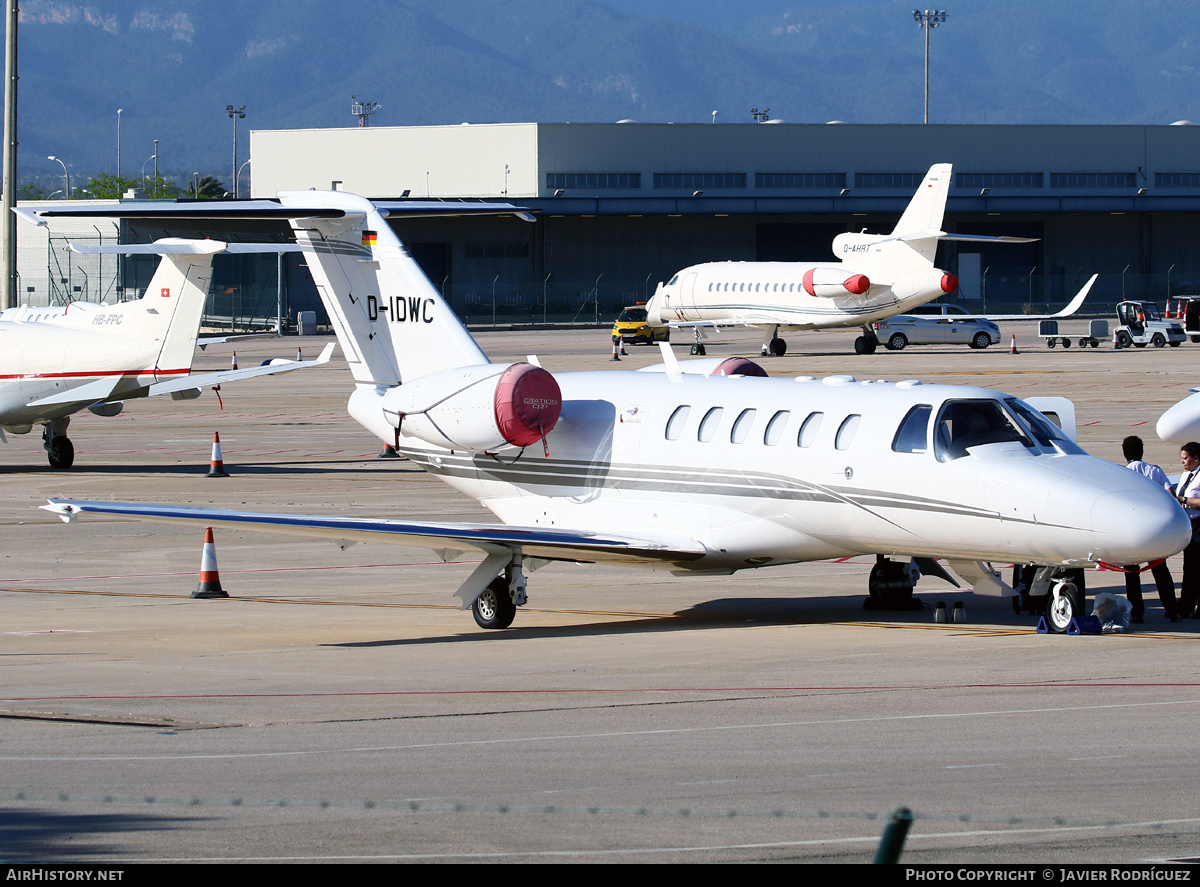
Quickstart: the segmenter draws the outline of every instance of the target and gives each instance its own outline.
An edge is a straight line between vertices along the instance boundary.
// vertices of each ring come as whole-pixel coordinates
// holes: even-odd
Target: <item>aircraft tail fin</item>
[[[160,261],[142,298],[136,302],[124,303],[102,312],[92,312],[84,316],[93,326],[100,324],[111,325],[111,331],[139,341],[160,345],[153,372],[164,377],[189,371],[212,275],[212,256],[226,247],[223,242],[166,238],[138,249],[126,248],[131,252],[159,253]],[[96,248],[88,249],[72,244],[72,249],[81,252],[97,252]]]
[[[942,226],[949,188],[952,178],[952,163],[942,163],[931,166],[894,229],[891,236],[918,253],[929,263],[933,263]]]
[[[338,216],[319,214],[290,221],[357,384],[392,386],[430,373],[490,362],[387,223],[385,213],[367,200],[342,192],[281,192],[283,206],[328,207],[345,210]]]

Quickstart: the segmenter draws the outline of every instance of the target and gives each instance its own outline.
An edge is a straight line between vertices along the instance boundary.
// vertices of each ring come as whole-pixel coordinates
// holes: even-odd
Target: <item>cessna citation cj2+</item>
[[[702,328],[745,326],[764,330],[762,355],[783,356],[787,344],[778,334],[783,329],[805,330],[861,326],[864,334],[855,340],[856,353],[874,353],[879,343],[870,325],[958,289],[957,277],[933,266],[938,240],[1017,243],[1031,242],[1031,238],[949,234],[941,230],[953,165],[944,162],[931,167],[891,234],[843,233],[834,238],[833,250],[838,262],[715,262],[687,267],[658,288],[646,307],[649,325],[692,329],[697,337],[691,353],[705,354],[700,338]]]
[[[72,414],[86,408],[99,416],[117,416],[128,398],[168,394],[177,400],[199,397],[201,387],[250,376],[286,371],[328,361],[328,352],[316,361],[296,362],[195,376],[189,373],[209,284],[213,254],[227,250],[263,251],[259,245],[231,245],[214,241],[166,239],[153,244],[72,248],[79,252],[136,253],[158,254],[163,256],[142,299],[111,305],[79,303],[57,308],[11,308],[0,317],[0,440],[7,440],[5,433],[26,434],[36,425],[43,425],[43,442],[51,468],[66,469],[74,463],[74,446],[66,433]]]
[[[856,381],[843,375],[819,379],[764,378],[761,369],[742,359],[678,362],[664,346],[665,364],[650,371],[551,373],[535,361],[492,365],[402,245],[375,204],[342,192],[286,192],[280,195],[355,378],[348,409],[355,419],[417,464],[496,513],[503,525],[252,513],[148,504],[53,500],[45,508],[70,521],[82,513],[431,547],[447,560],[473,548],[485,557],[456,592],[484,628],[507,627],[526,598],[526,574],[550,561],[601,562],[665,569],[682,576],[723,574],[771,565],[862,555],[876,555],[868,589],[875,600],[902,605],[921,571],[950,578],[934,560],[942,557],[980,592],[1005,593],[989,562],[1041,565],[1034,589],[1045,594],[1053,625],[1061,631],[1083,604],[1079,591],[1057,573],[1075,567],[1142,562],[1177,553],[1191,537],[1188,519],[1169,493],[1134,472],[1089,456],[1029,403],[984,388]]]

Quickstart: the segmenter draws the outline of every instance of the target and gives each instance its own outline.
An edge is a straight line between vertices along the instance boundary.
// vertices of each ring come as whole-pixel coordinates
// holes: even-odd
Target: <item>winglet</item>
[[[683,373],[676,357],[669,343],[660,341],[658,343],[664,362],[667,377],[673,382],[677,383],[682,381]]]
[[[65,523],[71,523],[82,510],[75,505],[65,502],[48,499],[48,504],[40,507],[42,509],[58,515]]]
[[[1098,274],[1093,274],[1089,280],[1080,290],[1068,305],[1059,312],[1049,316],[1053,318],[1060,318],[1073,315],[1080,307],[1090,292],[1092,287],[1098,278]]]

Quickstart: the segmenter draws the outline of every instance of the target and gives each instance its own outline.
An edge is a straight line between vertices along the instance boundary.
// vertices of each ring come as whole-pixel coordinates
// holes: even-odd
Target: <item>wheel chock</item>
[[[1098,617],[1094,616],[1083,616],[1072,618],[1068,626],[1067,635],[1078,636],[1088,634],[1093,634],[1097,635],[1102,634],[1103,625]]]
[[[1047,622],[1045,616],[1040,616],[1038,622],[1036,631],[1040,634],[1046,634],[1051,633]]]

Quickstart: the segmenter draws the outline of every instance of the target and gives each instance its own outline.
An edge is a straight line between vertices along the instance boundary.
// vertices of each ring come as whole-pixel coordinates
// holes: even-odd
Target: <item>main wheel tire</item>
[[[692,344],[690,353],[693,355],[702,356],[706,355],[706,350],[704,345],[700,344]]]
[[[475,601],[472,607],[473,616],[477,624],[483,629],[503,629],[509,627],[515,618],[516,607],[512,600],[507,581],[503,576],[497,576]]]
[[[778,337],[773,337],[768,346],[768,351],[770,356],[779,357],[786,355],[786,341]]]
[[[991,345],[991,339],[989,334],[981,331],[974,336],[972,342],[972,346],[976,349],[985,349]]]
[[[908,340],[904,334],[897,332],[892,335],[888,340],[887,347],[891,350],[902,350],[908,345]]]
[[[1046,620],[1051,633],[1066,633],[1072,618],[1081,617],[1085,614],[1084,595],[1074,587],[1060,593],[1057,597],[1052,593],[1047,596],[1046,611]]]
[[[1166,338],[1160,333],[1156,333],[1152,336],[1151,343],[1155,348],[1162,348],[1166,346]]]
[[[53,439],[47,451],[48,460],[50,467],[56,470],[66,470],[72,466],[74,458],[74,448],[72,443],[68,438],[60,436]]]

